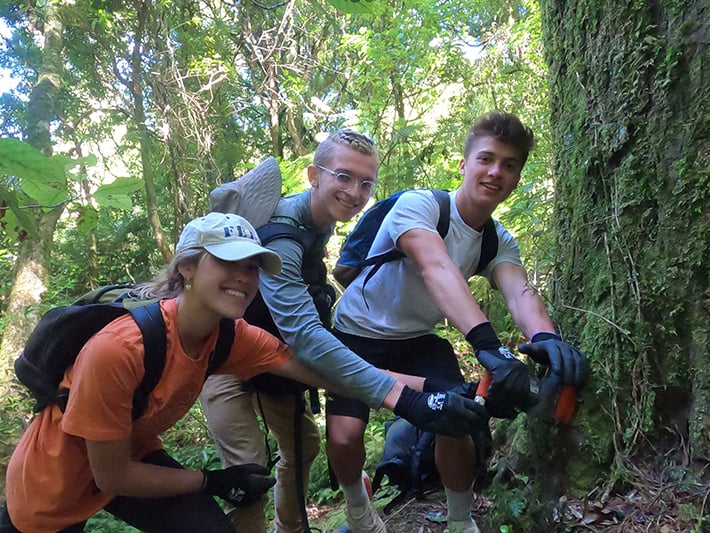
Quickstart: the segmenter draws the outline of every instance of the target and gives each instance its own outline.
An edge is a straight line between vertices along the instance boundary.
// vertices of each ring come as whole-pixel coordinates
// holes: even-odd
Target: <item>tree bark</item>
[[[554,301],[556,318],[566,338],[588,354],[592,367],[592,375],[583,392],[575,429],[565,435],[574,437],[567,482],[583,493],[612,465],[617,472],[627,472],[628,459],[682,449],[692,460],[706,462],[710,457],[710,367],[708,359],[710,298],[708,272],[710,261],[709,165],[710,161],[710,76],[708,48],[707,4],[700,0],[681,3],[657,1],[644,3],[547,0],[542,2],[544,36],[549,64],[557,197],[555,222],[559,252]],[[542,469],[549,468],[550,453],[536,457]]]
[[[64,205],[45,211],[40,208],[33,209],[38,237],[28,236],[20,246],[12,286],[8,299],[6,314],[7,318],[0,347],[0,361],[3,377],[0,381],[0,393],[5,398],[12,394],[9,377],[12,373],[12,363],[21,350],[29,334],[39,320],[39,307],[49,279],[49,267],[53,238],[57,222],[64,209]],[[52,155],[50,124],[56,115],[57,102],[63,70],[63,26],[59,4],[52,2],[48,4],[44,24],[44,46],[42,50],[41,70],[31,93],[28,105],[26,138],[27,142],[47,155]]]
[[[156,243],[164,261],[169,262],[172,256],[172,249],[165,238],[157,206],[157,195],[155,185],[155,174],[151,158],[153,138],[146,124],[146,117],[143,99],[144,95],[142,56],[144,54],[143,45],[146,40],[145,31],[146,20],[150,15],[150,2],[138,2],[135,4],[137,16],[131,62],[132,68],[130,88],[133,100],[133,124],[138,133],[140,155],[146,194],[146,207]]]

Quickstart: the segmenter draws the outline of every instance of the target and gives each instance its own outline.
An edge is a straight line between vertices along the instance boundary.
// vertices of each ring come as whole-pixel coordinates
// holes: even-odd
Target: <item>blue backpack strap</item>
[[[165,327],[159,301],[142,307],[137,307],[128,311],[136,322],[143,336],[144,352],[144,363],[145,371],[143,379],[135,391],[133,401],[133,420],[138,419],[142,416],[147,406],[149,396],[161,378],[165,366],[167,345]]]

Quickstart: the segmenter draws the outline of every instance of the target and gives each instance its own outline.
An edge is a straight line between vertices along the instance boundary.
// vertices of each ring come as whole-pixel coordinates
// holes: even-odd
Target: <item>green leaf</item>
[[[96,202],[102,207],[107,207],[119,209],[131,209],[133,206],[131,195],[142,188],[142,181],[136,178],[119,178],[113,182],[99,187],[93,196]]]
[[[5,208],[1,210],[2,216],[0,219],[0,230],[4,231],[11,239],[18,240],[20,232],[24,229],[12,210],[8,208]]]
[[[30,145],[20,140],[9,138],[0,139],[0,175],[16,176],[20,181],[21,188],[25,194],[43,206],[52,207],[66,200],[67,196],[66,167],[72,160],[66,156],[46,156]]]
[[[20,201],[16,192],[7,188],[0,181],[0,197],[3,207],[0,211],[0,223],[7,233],[17,235],[21,230],[25,230],[31,237],[37,237],[37,229],[35,221],[27,212],[19,207]]]
[[[81,165],[85,167],[92,166],[96,165],[98,160],[96,156],[92,154],[84,157],[73,159],[69,159],[69,162],[66,167],[67,172],[76,166]],[[69,177],[74,181],[80,181],[86,178],[84,171],[77,173],[69,173]]]
[[[84,233],[88,233],[91,231],[96,229],[98,225],[98,212],[93,206],[83,206],[78,209],[78,215],[76,219],[77,228]]]
[[[380,11],[378,3],[376,0],[327,0],[332,6],[341,11],[348,14],[354,14],[367,15],[376,14]]]

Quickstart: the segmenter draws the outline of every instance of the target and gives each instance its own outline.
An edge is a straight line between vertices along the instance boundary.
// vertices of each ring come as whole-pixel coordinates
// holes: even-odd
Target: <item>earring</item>
[[[184,287],[186,291],[188,291],[192,289],[192,286],[189,279],[185,283]]]

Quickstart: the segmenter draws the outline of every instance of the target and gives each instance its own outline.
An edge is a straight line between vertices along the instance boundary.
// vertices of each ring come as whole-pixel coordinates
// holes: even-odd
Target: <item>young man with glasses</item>
[[[331,135],[316,148],[313,163],[306,168],[311,189],[281,198],[270,222],[288,224],[309,234],[315,244],[305,248],[292,238],[277,238],[264,244],[282,258],[283,268],[278,275],[265,275],[260,278],[260,292],[281,337],[291,348],[296,358],[320,373],[333,390],[357,399],[372,408],[386,407],[425,430],[452,435],[465,434],[486,424],[485,413],[472,401],[451,393],[435,393],[442,407],[430,400],[431,394],[422,393],[423,378],[383,372],[364,361],[330,333],[330,307],[319,305],[326,278],[323,251],[337,221],[348,221],[363,209],[374,191],[377,179],[378,159],[373,140],[351,130],[339,130]],[[295,394],[274,392],[253,394],[233,377],[212,376],[206,383],[201,399],[207,420],[225,465],[251,463],[266,464],[265,447],[255,412],[263,415],[279,446],[274,493],[275,517],[273,525],[276,532],[303,532],[302,513],[311,464],[320,449],[320,433],[301,391]],[[350,527],[355,533],[387,531],[381,519],[369,504],[366,493],[347,491]],[[257,533],[265,531],[263,500],[249,508],[230,510],[230,517],[239,531]],[[299,423],[300,438],[296,438],[295,422]],[[313,263],[321,269],[314,275]]]

